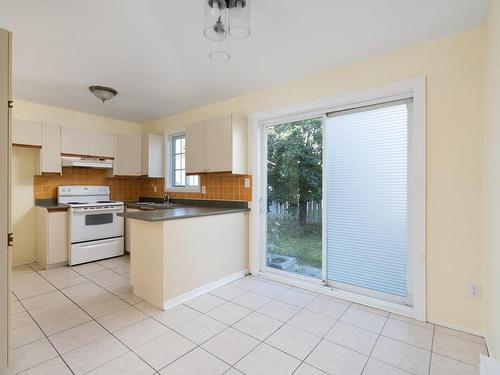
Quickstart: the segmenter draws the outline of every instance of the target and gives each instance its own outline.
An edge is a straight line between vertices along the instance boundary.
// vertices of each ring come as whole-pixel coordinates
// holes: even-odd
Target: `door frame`
[[[363,90],[256,113],[252,114],[249,119],[249,137],[251,144],[251,172],[253,176],[252,186],[253,190],[252,199],[253,214],[251,219],[250,254],[250,273],[257,275],[367,305],[406,315],[422,321],[427,319],[426,296],[426,76],[419,76],[413,78]],[[265,149],[265,142],[263,138],[263,126],[271,124],[315,116],[320,117],[327,113],[367,105],[377,104],[409,97],[413,97],[413,113],[408,131],[409,142],[408,163],[413,172],[408,181],[409,224],[411,228],[409,239],[410,260],[413,266],[410,281],[413,287],[413,307],[404,306],[399,304],[320,285],[281,273],[269,272],[264,267],[265,236],[266,230],[264,217],[267,210],[265,184],[266,172],[262,161]],[[325,223],[326,208],[323,212],[323,227]],[[323,273],[322,278],[327,279],[327,274]],[[323,171],[323,182],[327,178]],[[322,246],[326,246],[325,237]]]
[[[8,244],[9,233],[11,233],[11,193],[10,195],[11,175],[11,116],[10,103],[12,99],[11,94],[11,48],[12,42],[11,33],[0,28],[0,211],[2,214],[0,216],[0,368],[4,368],[8,366],[10,361],[10,341],[11,337],[10,326],[10,316],[11,294],[10,289],[12,257],[12,248]]]

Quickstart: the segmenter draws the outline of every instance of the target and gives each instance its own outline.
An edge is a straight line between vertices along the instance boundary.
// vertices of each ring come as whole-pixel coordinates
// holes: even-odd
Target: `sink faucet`
[[[170,204],[170,196],[167,192],[164,196],[163,200],[164,202],[164,204]]]

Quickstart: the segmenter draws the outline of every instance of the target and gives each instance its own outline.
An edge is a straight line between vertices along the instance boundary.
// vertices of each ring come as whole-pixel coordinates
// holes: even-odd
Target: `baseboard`
[[[36,262],[36,260],[33,260],[29,261],[25,261],[18,263],[12,264],[12,267],[16,267],[26,265],[28,265]]]
[[[191,291],[178,296],[163,302],[163,309],[165,310],[171,308],[204,294],[236,280],[241,278],[245,276],[249,273],[247,269],[240,271],[200,287]]]
[[[486,338],[486,336],[484,332],[474,330],[464,327],[458,325],[452,324],[438,320],[429,320],[429,322],[440,326],[458,331],[469,334],[477,336],[484,338]]]

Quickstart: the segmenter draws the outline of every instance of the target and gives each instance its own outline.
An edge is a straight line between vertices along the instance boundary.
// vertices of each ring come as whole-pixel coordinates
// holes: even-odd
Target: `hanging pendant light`
[[[229,34],[232,38],[239,39],[244,39],[250,37],[250,8],[247,4],[246,0],[234,0],[234,6],[230,8],[229,25]]]
[[[214,41],[219,41],[223,40],[227,37],[228,23],[228,15],[227,8],[225,0],[208,0],[205,4],[205,23],[204,34],[207,39]]]
[[[204,14],[205,21],[204,34],[206,38],[213,42],[220,42],[212,45],[210,48],[209,56],[212,61],[219,62],[229,62],[231,57],[230,54],[221,42],[225,41],[228,36],[235,39],[244,39],[250,37],[250,13],[249,0],[205,0]]]

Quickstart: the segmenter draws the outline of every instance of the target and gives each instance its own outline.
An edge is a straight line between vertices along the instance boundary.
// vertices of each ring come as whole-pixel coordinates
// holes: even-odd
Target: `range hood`
[[[109,159],[98,158],[82,157],[74,157],[62,156],[62,167],[85,167],[90,168],[109,169],[113,169],[113,160]]]

